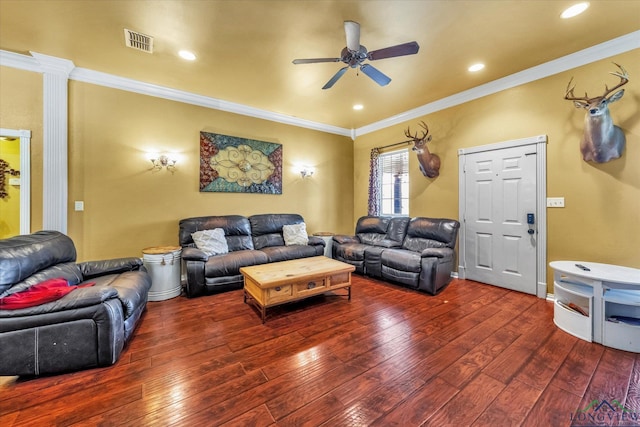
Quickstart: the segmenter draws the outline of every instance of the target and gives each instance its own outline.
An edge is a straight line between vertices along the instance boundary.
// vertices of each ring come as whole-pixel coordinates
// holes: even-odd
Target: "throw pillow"
[[[286,245],[308,245],[308,236],[306,230],[306,226],[304,222],[299,224],[287,225],[283,225],[283,237]]]
[[[208,255],[214,255],[225,254],[229,252],[224,230],[221,228],[198,231],[191,234],[196,247],[204,252]]]

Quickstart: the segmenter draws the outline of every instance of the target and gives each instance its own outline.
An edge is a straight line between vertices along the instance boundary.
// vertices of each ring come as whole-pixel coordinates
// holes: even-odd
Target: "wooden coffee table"
[[[348,299],[351,300],[351,273],[355,270],[355,266],[322,256],[312,257],[240,268],[240,271],[244,278],[244,303],[252,302],[260,309],[262,322],[265,322],[267,308],[302,299],[327,292],[346,288]]]

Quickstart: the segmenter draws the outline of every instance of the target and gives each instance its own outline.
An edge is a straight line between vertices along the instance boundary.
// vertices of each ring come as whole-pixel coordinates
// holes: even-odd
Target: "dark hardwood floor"
[[[640,354],[625,352],[582,341],[558,329],[553,323],[553,304],[535,297],[469,281],[455,280],[436,298],[354,275],[352,301],[331,294],[271,309],[263,326],[256,309],[243,303],[242,290],[194,299],[180,298],[150,303],[137,331],[115,366],[34,379],[0,378],[0,426],[87,425],[325,426],[511,426],[640,425]],[[588,407],[594,400],[612,405]]]

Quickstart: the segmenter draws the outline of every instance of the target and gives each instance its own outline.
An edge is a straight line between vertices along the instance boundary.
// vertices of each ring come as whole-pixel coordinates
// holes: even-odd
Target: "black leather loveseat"
[[[320,237],[307,236],[308,244],[299,244],[287,245],[283,236],[283,227],[304,223],[302,216],[295,214],[261,214],[248,217],[237,215],[194,217],[179,221],[179,243],[182,247],[182,258],[186,270],[187,280],[185,289],[187,296],[191,297],[243,288],[243,278],[239,270],[242,267],[315,256],[323,255],[325,243]],[[198,231],[222,229],[228,252],[210,255],[197,248],[192,235]]]
[[[139,258],[125,258],[77,263],[75,246],[69,237],[56,231],[40,231],[32,234],[0,240],[0,375],[40,375],[110,365],[116,362],[124,346],[131,336],[146,306],[148,290],[151,286],[151,280]],[[67,293],[59,299],[22,308],[9,309],[8,301],[24,295],[33,294],[46,283],[58,278]]]
[[[335,259],[354,265],[357,273],[387,280],[434,295],[450,282],[455,260],[454,250],[460,224],[457,220],[446,219],[370,216],[360,217],[357,223],[354,236],[337,235],[333,237],[332,255]]]

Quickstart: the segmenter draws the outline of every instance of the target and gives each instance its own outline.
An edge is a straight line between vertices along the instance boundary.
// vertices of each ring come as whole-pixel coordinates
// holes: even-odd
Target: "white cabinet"
[[[604,310],[603,345],[619,349],[636,352],[640,352],[640,291],[613,289],[605,289],[603,297]]]
[[[554,322],[558,327],[571,334],[584,340],[592,341],[593,331],[593,322],[591,314],[593,311],[593,288],[579,283],[574,283],[562,280],[554,281],[555,302],[554,300]]]
[[[549,264],[554,270],[554,323],[560,328],[576,337],[626,351],[640,352],[640,269],[597,263],[566,261],[554,261]],[[579,265],[585,266],[588,270],[580,269]]]

